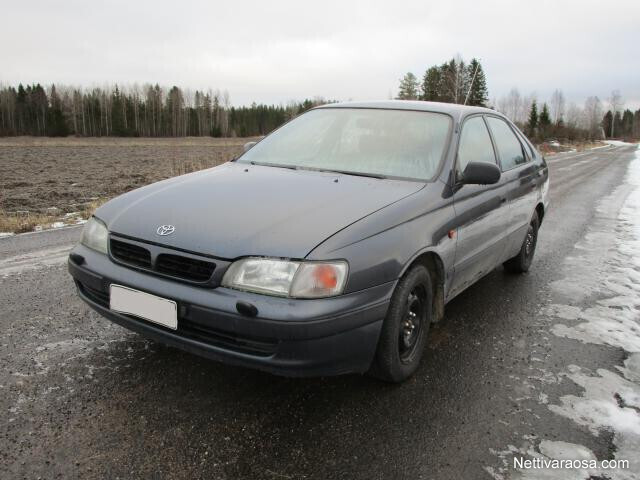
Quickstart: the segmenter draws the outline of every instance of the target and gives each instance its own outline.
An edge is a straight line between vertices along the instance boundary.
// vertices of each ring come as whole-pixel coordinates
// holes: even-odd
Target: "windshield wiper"
[[[277,168],[284,168],[294,170],[304,170],[324,172],[331,173],[335,173],[347,175],[373,178],[380,179],[386,179],[389,177],[379,174],[370,173],[362,172],[357,172],[341,170],[319,168],[307,166],[299,166],[283,164],[261,162],[253,161],[249,161],[251,165],[276,167]]]
[[[317,171],[336,173],[347,175],[356,176],[366,177],[380,179],[386,179],[389,178],[383,175],[371,173],[340,170],[328,169],[316,169]]]
[[[250,164],[256,166],[267,166],[279,168],[284,168],[293,170],[297,170],[298,168],[297,166],[291,165],[279,164],[262,162],[250,161]]]

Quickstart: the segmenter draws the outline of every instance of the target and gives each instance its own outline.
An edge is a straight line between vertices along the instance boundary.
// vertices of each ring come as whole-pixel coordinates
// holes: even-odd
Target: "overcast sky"
[[[628,106],[640,108],[640,0],[558,0],[498,1],[482,0],[381,2],[375,1],[324,0],[319,2],[264,0],[201,1],[165,1],[33,0],[5,3],[0,31],[0,83],[52,82],[86,86],[154,82],[194,89],[210,88],[228,89],[233,105],[255,102],[279,103],[316,96],[339,100],[384,99],[396,93],[399,78],[408,70],[421,77],[428,66],[441,63],[458,53],[467,60],[474,56],[480,58],[486,72],[491,100],[498,98],[516,86],[524,96],[533,92],[544,102],[555,88],[561,88],[568,99],[580,102],[592,94],[606,100],[613,89],[619,89]]]

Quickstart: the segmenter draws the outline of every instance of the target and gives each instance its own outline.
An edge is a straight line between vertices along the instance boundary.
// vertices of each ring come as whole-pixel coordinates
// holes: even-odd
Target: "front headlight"
[[[308,262],[261,258],[246,258],[234,262],[225,273],[222,282],[222,286],[259,293],[296,298],[316,298],[334,296],[342,293],[346,282],[348,267],[345,261],[323,262]]]
[[[86,223],[83,230],[80,242],[87,247],[102,253],[107,254],[108,249],[107,246],[108,231],[106,225],[101,221],[94,217],[91,217]]]

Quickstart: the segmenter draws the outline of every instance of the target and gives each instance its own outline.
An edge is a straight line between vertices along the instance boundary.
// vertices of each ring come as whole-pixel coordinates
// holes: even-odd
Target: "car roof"
[[[385,100],[381,101],[369,101],[330,103],[315,108],[363,108],[425,111],[449,114],[457,119],[463,116],[474,113],[490,113],[502,116],[499,112],[487,108],[447,103],[423,101],[411,100]]]

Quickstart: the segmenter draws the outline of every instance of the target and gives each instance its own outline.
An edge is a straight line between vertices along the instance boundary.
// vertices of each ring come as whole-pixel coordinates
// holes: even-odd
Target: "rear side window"
[[[530,158],[534,158],[535,156],[534,150],[531,144],[521,131],[516,131],[521,142],[525,147],[525,150],[529,152]]]
[[[496,164],[496,160],[492,142],[484,121],[482,117],[478,116],[471,118],[464,122],[458,152],[458,165],[459,173],[463,172],[469,162],[484,162]]]
[[[503,172],[509,170],[519,165],[526,163],[526,158],[524,154],[523,148],[520,142],[506,122],[500,119],[493,117],[487,117],[487,120],[493,134],[497,149],[499,153]]]

